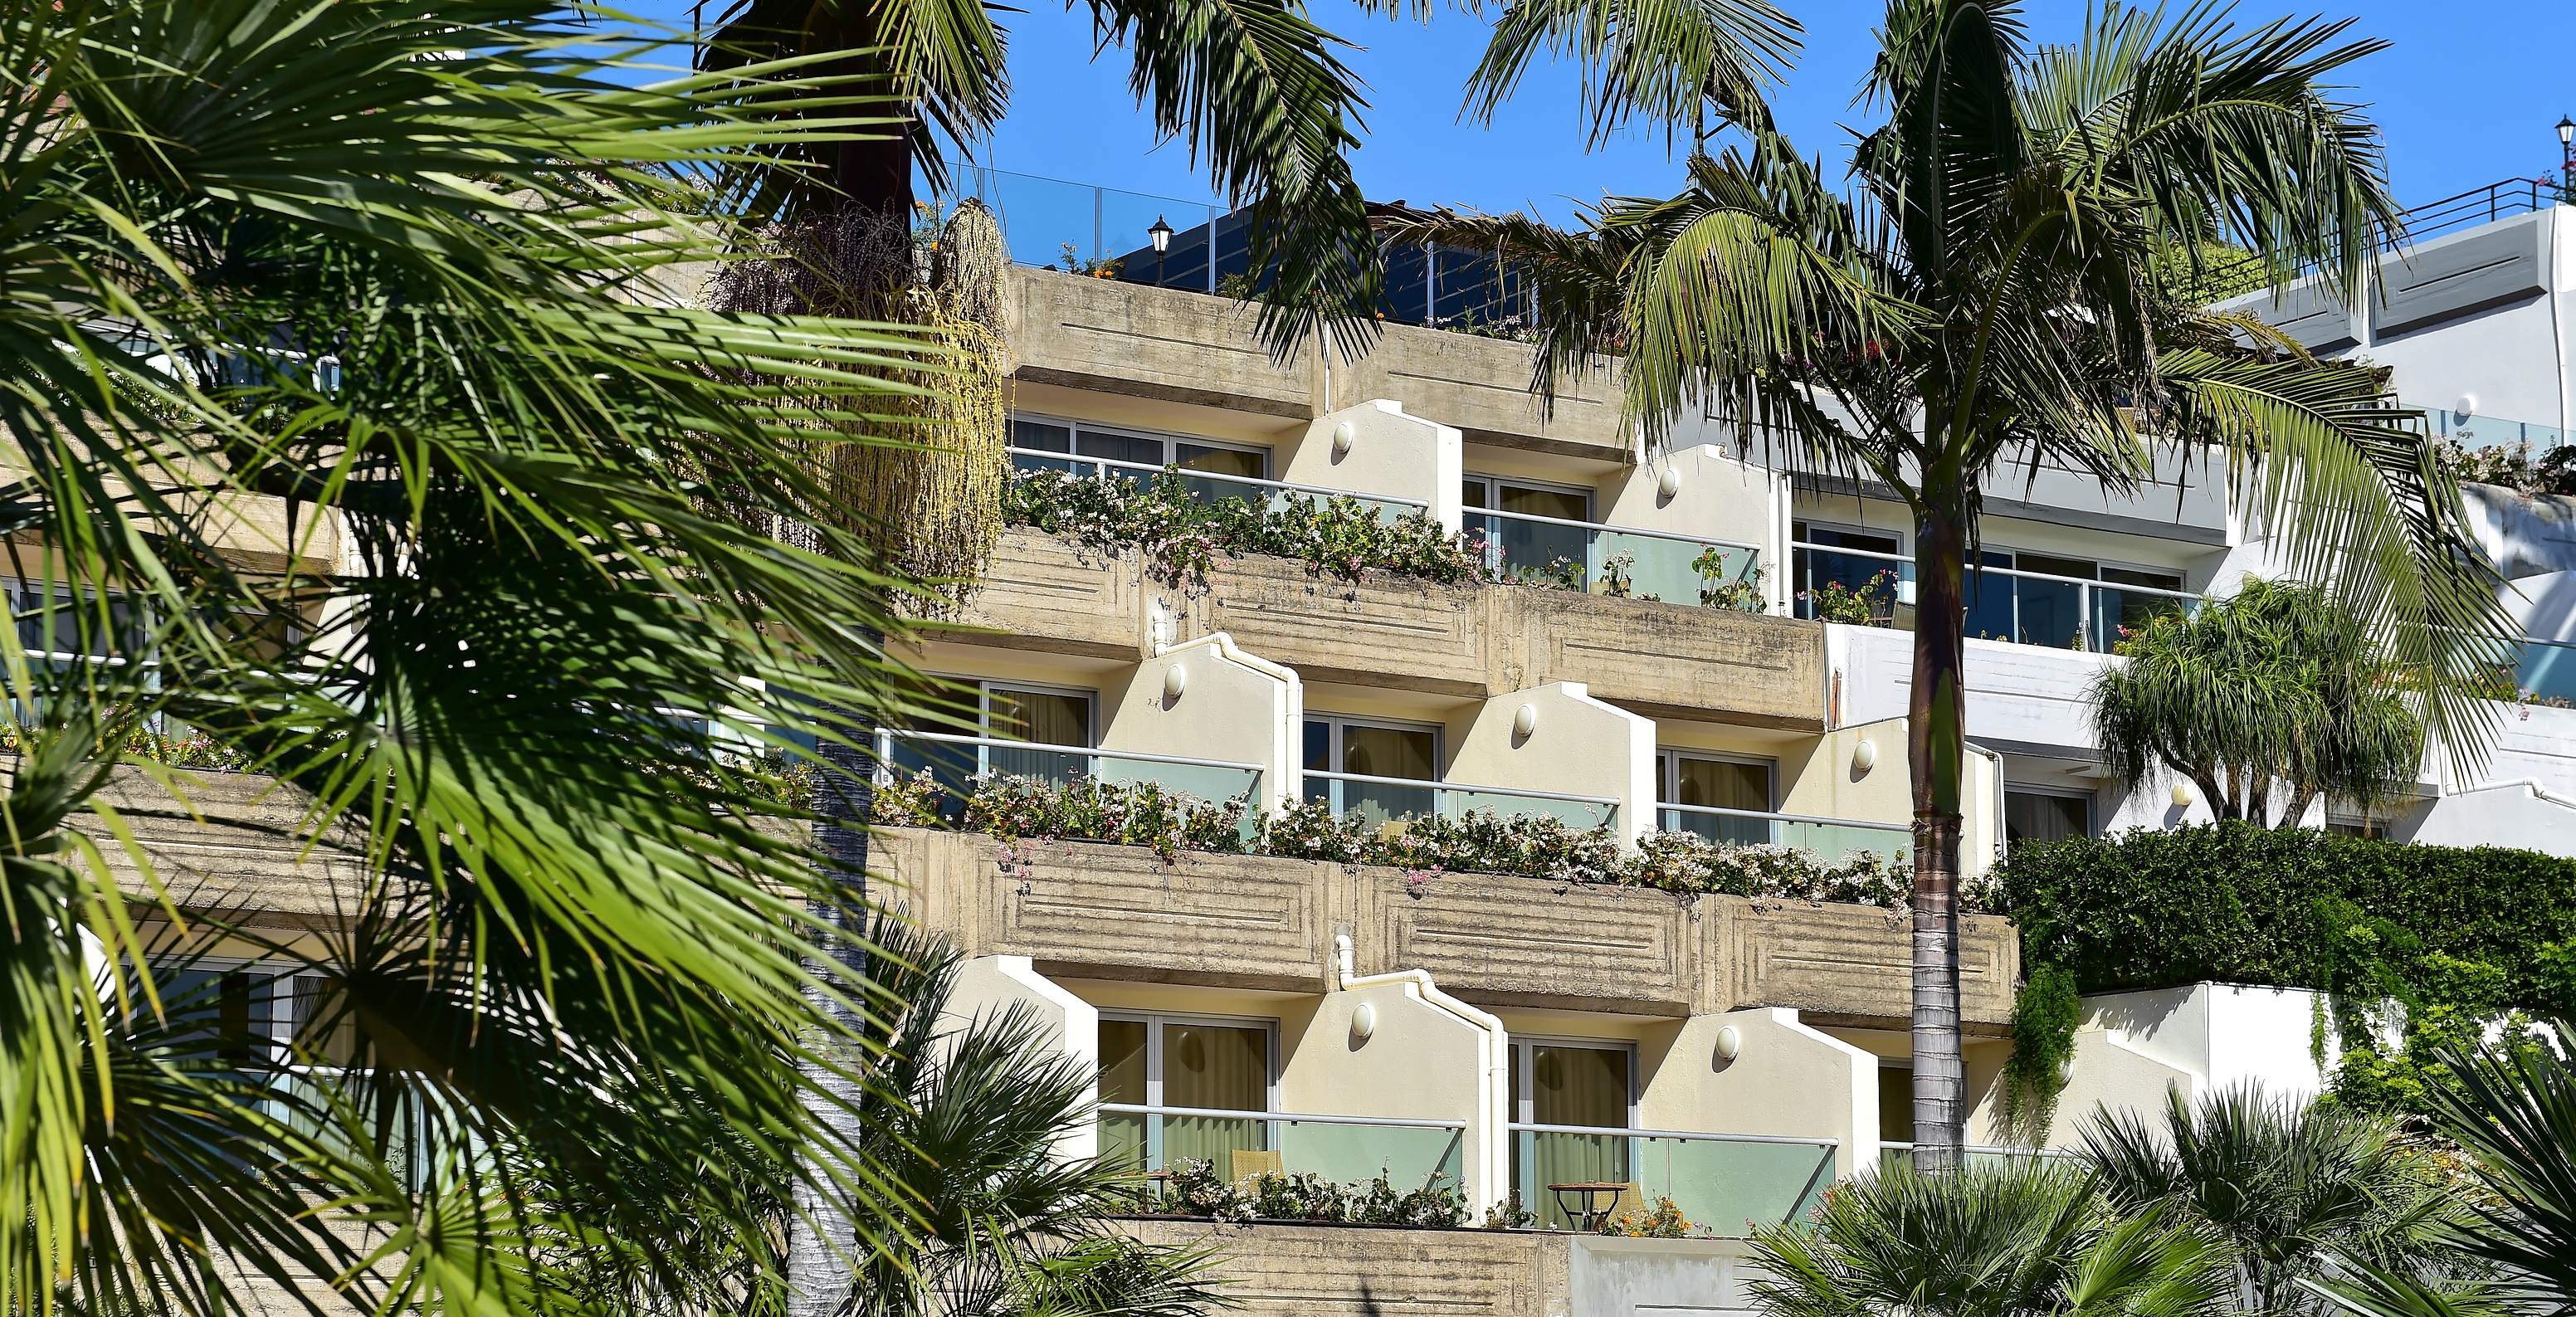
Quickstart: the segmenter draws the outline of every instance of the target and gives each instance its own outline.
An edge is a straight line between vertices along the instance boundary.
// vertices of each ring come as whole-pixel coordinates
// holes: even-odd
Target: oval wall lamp
[[[1519,706],[1514,716],[1513,731],[1516,737],[1527,738],[1533,734],[1537,723],[1537,712],[1533,704],[1525,703]]]
[[[1873,769],[1876,758],[1876,751],[1873,741],[1862,739],[1855,745],[1852,756],[1852,765],[1855,771],[1865,773]]]
[[[2178,783],[2172,788],[2171,795],[2172,804],[2177,808],[2187,808],[2193,803],[2194,797],[2189,784]]]
[[[1350,1031],[1354,1037],[1364,1041],[1373,1036],[1375,1024],[1375,1013],[1373,1003],[1362,1002],[1353,1010],[1350,1023]]]
[[[1174,664],[1167,669],[1163,682],[1164,693],[1168,698],[1177,699],[1183,694],[1187,683],[1187,670],[1184,665]]]
[[[1681,486],[1681,475],[1676,467],[1668,464],[1659,475],[1657,487],[1662,497],[1669,499],[1677,495]]]
[[[1733,1062],[1741,1053],[1741,1036],[1735,1025],[1722,1026],[1717,1035],[1715,1051],[1717,1056],[1724,1061]]]
[[[1349,420],[1338,422],[1332,433],[1332,453],[1337,458],[1346,456],[1350,451],[1355,441],[1355,427]]]

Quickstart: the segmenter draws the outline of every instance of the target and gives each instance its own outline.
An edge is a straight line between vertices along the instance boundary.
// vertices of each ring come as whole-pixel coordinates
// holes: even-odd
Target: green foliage
[[[2017,994],[2012,1015],[2013,1050],[2004,1067],[2000,1121],[2008,1136],[2034,1148],[2042,1145],[2050,1128],[2064,1084],[2064,1067],[2073,1057],[2075,1033],[2081,1018],[2081,1003],[2073,975],[2059,965],[2038,964]]]
[[[1264,1172],[1229,1182],[1205,1159],[1182,1159],[1152,1206],[1171,1214],[1245,1221],[1260,1219],[1407,1225],[1450,1229],[1464,1224],[1469,1213],[1463,1194],[1436,1171],[1417,1188],[1397,1189],[1384,1168],[1371,1180],[1337,1184],[1311,1172],[1290,1173]]]
[[[2031,960],[2066,966],[2083,993],[2170,986],[2206,980],[2310,988],[2330,993],[2316,1045],[2321,1064],[2329,1031],[2343,1053],[2333,1081],[2336,1099],[2364,1112],[2407,1113],[2427,1111],[2431,1089],[2445,1082],[2439,1051],[2467,1044],[2492,1025],[2514,1023],[2516,1009],[2566,1010],[2571,945],[2576,945],[2576,861],[2524,851],[2436,847],[2225,823],[2017,848],[1997,872],[2003,908],[2019,925]]]
[[[1743,577],[1727,578],[1728,550],[1710,546],[1695,558],[1691,565],[1700,578],[1699,603],[1704,607],[1759,613],[1767,610],[1768,602],[1761,586],[1767,570],[1757,566]]]
[[[1641,1238],[1677,1239],[1690,1237],[1702,1228],[1687,1219],[1675,1201],[1669,1195],[1656,1197],[1651,1204],[1643,1204],[1602,1220],[1596,1232],[1602,1235]]]
[[[2234,1295],[2224,1244],[2208,1228],[2165,1206],[2126,1217],[2114,1211],[2085,1172],[2050,1159],[2023,1158],[2004,1165],[1972,1165],[1954,1174],[1928,1175],[1902,1163],[1886,1165],[1874,1176],[1836,1185],[1808,1221],[1765,1226],[1756,1231],[1750,1294],[1770,1317],[1853,1317],[1857,1314],[1905,1313],[1920,1317],[2059,1317],[2115,1313],[2127,1317],[2216,1317]]]
[[[1140,545],[1163,578],[1174,582],[1203,581],[1217,553],[1261,553],[1301,560],[1312,570],[1352,581],[1372,567],[1452,583],[1480,579],[1483,567],[1428,517],[1414,512],[1388,519],[1382,507],[1340,494],[1323,501],[1290,492],[1262,504],[1235,498],[1195,499],[1180,469],[1174,466],[1144,481],[1043,471],[1018,475],[1004,493],[1004,521],[1098,545]]]
[[[2451,439],[2442,440],[2435,453],[2442,470],[2457,481],[2498,486],[2526,496],[2576,496],[2576,445],[2560,444],[2536,455],[2529,439],[2517,437],[2512,443],[2472,447]]]
[[[2090,685],[2095,730],[2109,767],[2132,782],[2160,770],[2194,780],[2219,817],[2265,823],[2276,800],[2278,826],[2295,828],[2318,796],[2375,806],[2410,784],[2423,759],[2424,732],[2393,663],[2375,636],[2319,587],[2248,579],[2237,595],[2205,604],[2193,615],[2162,614],[2116,644],[2128,663],[2103,667]]]
[[[2195,1106],[2173,1092],[2160,1119],[2107,1110],[2085,1123],[2084,1147],[2109,1200],[2123,1214],[2174,1209],[2225,1239],[2253,1312],[2284,1315],[2317,1312],[2324,1307],[2303,1285],[2360,1263],[2432,1274],[2461,1260],[2452,1240],[2469,1218],[2445,1173],[2396,1136],[2391,1122],[2319,1102],[2302,1105],[2267,1097],[2249,1085],[2204,1095]]]
[[[1804,596],[1811,605],[1817,618],[1826,621],[1854,625],[1888,625],[1892,620],[1898,573],[1891,568],[1877,573],[1859,589],[1854,590],[1839,582],[1830,581]]]
[[[1525,1229],[1534,1226],[1538,1220],[1537,1214],[1525,1207],[1516,1189],[1487,1209],[1482,1225],[1486,1230],[1502,1230]]]
[[[2448,1080],[2429,1095],[2437,1122],[2465,1150],[2479,1193],[2470,1200],[2479,1221],[2457,1241],[2465,1251],[2500,1272],[2499,1293],[2526,1302],[2528,1311],[2563,1312],[2576,1300],[2576,1064],[2576,1024],[2561,1022],[2551,1031],[2458,1048],[2443,1057]],[[2425,1317],[2422,1305],[2363,1301],[2349,1304],[2370,1317]],[[2402,1298],[2403,1286],[2390,1286],[2382,1294]]]
[[[962,801],[925,771],[877,787],[872,806],[877,826],[961,827],[1014,844],[1030,839],[1090,841],[1150,847],[1168,863],[1184,850],[1250,854],[1402,868],[1416,884],[1446,873],[1504,873],[1566,881],[1652,887],[1677,893],[1719,893],[1778,900],[1857,903],[1904,910],[1911,901],[1905,859],[1861,851],[1835,863],[1791,847],[1721,845],[1691,832],[1649,833],[1626,855],[1607,826],[1581,829],[1547,815],[1503,815],[1487,809],[1374,824],[1358,812],[1335,816],[1324,802],[1303,802],[1274,815],[1249,811],[1242,801],[1208,802],[1153,782],[1117,783],[1079,777],[1066,785],[1008,774],[977,777]],[[1982,909],[1984,894],[1971,890],[1967,904]]]

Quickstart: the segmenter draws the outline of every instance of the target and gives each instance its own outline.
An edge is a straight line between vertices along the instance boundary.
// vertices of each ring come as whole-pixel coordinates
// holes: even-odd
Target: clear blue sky
[[[1611,193],[1669,195],[1679,172],[1661,135],[1634,134],[1587,155],[1571,67],[1540,64],[1490,128],[1459,122],[1463,80],[1483,49],[1489,19],[1448,9],[1426,23],[1365,17],[1345,0],[1312,0],[1316,20],[1356,46],[1346,57],[1368,84],[1365,144],[1354,159],[1371,199],[1453,204],[1494,211],[1533,207],[1555,223],[1571,218],[1571,202]],[[2385,132],[2398,199],[2409,206],[2559,166],[2553,124],[2576,111],[2576,6],[2565,0],[2341,0],[2330,7],[2289,7],[2280,0],[2242,0],[2234,16],[2247,27],[2283,15],[2355,17],[2352,34],[2385,38],[2395,47],[2351,67],[2351,98],[2365,104]],[[1159,143],[1125,90],[1125,62],[1116,50],[1094,61],[1087,5],[1079,14],[1036,0],[1030,12],[1010,15],[1012,113],[977,161],[996,168],[1185,199],[1207,198],[1209,186],[1178,143]],[[1850,102],[1871,57],[1884,0],[1783,0],[1807,30],[1805,51],[1772,103],[1794,141],[1838,172],[1848,153],[1846,127],[1871,123]],[[2046,0],[2029,8],[2030,28],[2040,41],[2068,39],[2082,25],[2083,4]],[[645,0],[640,12],[686,15],[681,0]]]

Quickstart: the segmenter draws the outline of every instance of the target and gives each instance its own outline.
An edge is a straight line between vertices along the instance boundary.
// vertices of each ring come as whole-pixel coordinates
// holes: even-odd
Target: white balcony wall
[[[1632,844],[1641,831],[1654,827],[1656,731],[1654,721],[1589,697],[1585,683],[1557,682],[1499,696],[1467,707],[1448,721],[1445,736],[1451,748],[1446,777],[1462,787],[1488,786],[1619,799],[1617,831],[1622,844]],[[1518,712],[1525,704],[1533,710],[1534,727],[1525,738],[1514,730]]]
[[[1070,1058],[1084,1074],[1095,1077],[1082,1096],[1084,1111],[1098,1100],[1096,1076],[1099,1070],[1098,1009],[1034,970],[1032,960],[1024,956],[989,956],[969,960],[959,967],[943,1019],[943,1029],[959,1029],[979,1018],[990,1018],[1016,1006],[1028,1011],[1039,1024],[1041,1049]],[[1068,1160],[1089,1160],[1099,1154],[1097,1123],[1087,1118],[1075,1123],[1056,1142],[1057,1155]]]
[[[2498,846],[2564,856],[2576,855],[2576,798],[2529,778],[2490,783],[2450,792],[2410,809],[2390,829],[2391,835],[2415,843],[2459,847]]]
[[[1833,1178],[1848,1178],[1876,1165],[1878,1152],[1878,1059],[1870,1052],[1804,1025],[1795,1009],[1758,1008],[1690,1018],[1650,1029],[1640,1058],[1651,1065],[1644,1073],[1637,1124],[1651,1129],[1838,1139]],[[1721,1032],[1733,1029],[1736,1055],[1730,1060],[1720,1053]],[[1729,1233],[1740,1223],[1708,1222]]]
[[[1297,785],[1299,731],[1303,716],[1303,685],[1294,670],[1243,652],[1226,633],[1217,632],[1165,649],[1132,668],[1122,690],[1114,678],[1103,684],[1101,749],[1258,764],[1263,768],[1255,807],[1275,813],[1293,801]],[[1226,771],[1110,759],[1103,762],[1103,776],[1113,780],[1152,778],[1204,798],[1223,793]],[[1171,694],[1171,673],[1183,672],[1180,694]]]
[[[1910,827],[1913,817],[1907,719],[1899,717],[1835,729],[1808,743],[1803,755],[1783,750],[1780,761],[1785,786],[1779,808],[1786,813]],[[1971,750],[1963,778],[1961,857],[1967,873],[1983,873],[1997,853],[2000,840],[2001,781],[1994,759]],[[1856,764],[1858,746],[1865,741],[1872,746],[1874,763],[1865,771]]]
[[[2330,1037],[2326,1068],[2318,1067],[2310,1049],[2318,995],[2307,990],[2204,982],[2177,988],[2094,995],[2084,998],[2069,1082],[2059,1100],[2047,1147],[2081,1147],[2081,1129],[2100,1105],[2162,1127],[2170,1091],[2179,1091],[2188,1103],[2230,1087],[2250,1085],[2275,1098],[2303,1104],[2324,1089],[2337,1053]],[[1973,1139],[1999,1142],[1993,1126],[2000,1089],[1981,1106]]]
[[[1312,421],[1298,437],[1274,450],[1275,478],[1288,482],[1426,502],[1434,519],[1453,533],[1460,528],[1463,469],[1463,436],[1458,429],[1406,413],[1400,402],[1380,399],[1335,411]],[[1336,435],[1348,426],[1349,444],[1337,453]]]
[[[1488,1030],[1423,997],[1418,982],[1361,981],[1363,986],[1325,994],[1302,1022],[1283,1020],[1282,1059],[1277,1105],[1283,1110],[1308,1114],[1467,1122],[1460,1157],[1469,1204],[1480,1208],[1503,1196],[1509,1187],[1495,1183],[1490,1158],[1481,1154],[1505,1136],[1495,1125],[1494,1077],[1485,1073],[1492,1044]],[[1365,1004],[1373,1017],[1371,1033],[1364,1039],[1354,1029],[1355,1014]],[[1399,1138],[1421,1140],[1428,1134],[1408,1132]],[[1351,1132],[1340,1137],[1358,1140],[1368,1136]]]
[[[1789,482],[1758,464],[1736,460],[1715,444],[1699,444],[1672,449],[1601,479],[1597,486],[1597,519],[1606,525],[1722,539],[1758,546],[1770,612],[1786,611],[1787,571],[1782,567],[1787,549]],[[1666,471],[1676,474],[1675,493],[1667,497],[1660,488]],[[1671,602],[1692,603],[1696,600],[1682,597]]]

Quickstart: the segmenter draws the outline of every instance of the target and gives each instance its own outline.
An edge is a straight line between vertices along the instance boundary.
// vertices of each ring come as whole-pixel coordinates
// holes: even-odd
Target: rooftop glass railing
[[[1026,777],[1060,788],[1081,779],[1123,783],[1151,781],[1208,801],[1257,803],[1263,767],[1252,763],[1021,741],[1002,738],[879,728],[875,737],[880,776],[913,776],[927,770],[959,810],[977,778],[994,775]]]
[[[2165,615],[2195,613],[2204,597],[2188,592],[1991,566],[1971,567],[1966,583],[1968,637],[2106,654],[2128,634]],[[1795,550],[1793,609],[1797,616],[1911,630],[1916,599],[1914,561],[1900,555],[1798,541]]]
[[[1658,829],[1668,832],[1692,832],[1719,844],[1780,846],[1809,851],[1831,862],[1861,854],[1873,854],[1891,862],[1902,859],[1913,846],[1910,826],[1769,812],[1664,803],[1658,805]]]
[[[1267,511],[1278,511],[1292,496],[1326,503],[1335,498],[1352,498],[1390,518],[1427,512],[1429,505],[1423,500],[1181,468],[1175,472],[1194,500],[1205,502],[1232,499],[1261,506]],[[1116,478],[1142,482],[1150,480],[1168,468],[1148,464],[1014,447],[1009,450],[1015,469],[1025,472],[1060,471],[1091,478]]]
[[[1462,1120],[1400,1119],[1103,1103],[1099,1108],[1100,1153],[1112,1163],[1150,1172],[1174,1170],[1185,1160],[1206,1160],[1222,1175],[1232,1176],[1234,1152],[1277,1153],[1287,1174],[1310,1173],[1338,1183],[1369,1180],[1381,1174],[1401,1190],[1421,1186],[1437,1174],[1453,1189],[1462,1182],[1466,1123]]]
[[[1761,611],[1759,546],[1721,539],[1482,509],[1465,510],[1463,539],[1471,552],[1482,552],[1488,569],[1510,578],[1613,596]]]
[[[1523,1206],[1537,1216],[1540,1228],[1572,1229],[1584,1224],[1575,1217],[1589,1206],[1612,1214],[1653,1211],[1658,1199],[1669,1198],[1693,1226],[1719,1235],[1743,1235],[1752,1227],[1786,1222],[1810,1210],[1835,1180],[1839,1141],[1834,1139],[1546,1125],[1513,1124],[1512,1174]],[[1605,1194],[1556,1193],[1550,1184],[1630,1185],[1612,1205]]]
[[[1309,770],[1304,773],[1304,796],[1308,801],[1327,803],[1336,817],[1356,812],[1373,825],[1420,817],[1456,818],[1480,810],[1506,816],[1548,816],[1579,829],[1616,825],[1619,799],[1545,791]]]
[[[2527,639],[2521,643],[2513,668],[2516,687],[2528,698],[2553,705],[2576,703],[2576,643]]]

